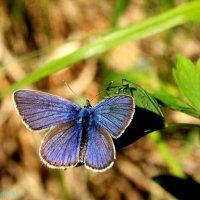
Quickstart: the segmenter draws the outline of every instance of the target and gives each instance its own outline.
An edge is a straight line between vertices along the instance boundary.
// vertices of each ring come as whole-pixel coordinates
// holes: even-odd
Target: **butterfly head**
[[[92,107],[89,100],[87,98],[86,103],[84,106],[84,108],[92,108]]]

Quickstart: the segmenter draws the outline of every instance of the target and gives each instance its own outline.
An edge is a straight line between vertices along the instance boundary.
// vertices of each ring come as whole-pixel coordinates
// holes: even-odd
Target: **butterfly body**
[[[87,147],[88,137],[88,129],[87,131],[89,124],[90,126],[92,122],[91,115],[91,108],[92,108],[88,100],[87,102],[84,107],[84,108],[81,109],[78,115],[78,122],[81,127],[82,125],[82,132],[80,140],[80,144],[79,157],[79,162],[84,163],[84,160]]]
[[[112,138],[119,138],[123,133],[131,121],[135,110],[133,98],[131,96],[123,95],[114,96],[101,101],[92,107],[88,100],[83,108],[66,99],[42,92],[27,90],[18,90],[13,95],[14,102],[19,114],[22,118],[23,123],[31,130],[40,130],[50,128],[47,132],[40,146],[39,153],[41,160],[48,166],[52,168],[65,169],[74,167],[79,163],[83,163],[85,167],[91,170],[99,172],[105,171],[113,165],[116,154]]]

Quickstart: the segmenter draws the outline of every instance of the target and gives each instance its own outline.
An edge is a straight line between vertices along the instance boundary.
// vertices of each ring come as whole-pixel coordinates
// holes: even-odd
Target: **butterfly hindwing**
[[[110,135],[104,130],[100,128],[101,127],[95,125],[95,122],[92,122],[90,126],[88,128],[88,137],[87,148],[85,158],[85,164],[86,168],[88,168],[94,171],[102,172],[108,169],[113,165],[115,157],[115,150],[113,142]]]
[[[103,100],[97,104],[91,109],[93,109],[92,116],[95,121],[96,124],[101,127],[102,130],[104,130],[109,133],[113,138],[117,138],[121,136],[121,135],[124,131],[131,121],[134,114],[135,108],[134,101],[132,97],[130,96],[124,95],[120,95],[118,96],[114,96],[107,99]]]
[[[40,157],[43,162],[48,166],[52,168],[59,168],[63,169],[72,167],[76,166],[79,161],[80,146],[80,142],[82,130],[80,126],[75,122],[70,122],[65,124],[59,125],[53,128],[48,131],[41,144],[39,152]]]
[[[66,123],[76,118],[81,108],[77,105],[63,98],[41,92],[28,90],[18,90],[13,94],[13,98],[17,109],[22,118],[23,121],[28,128],[32,130],[39,130],[51,127],[57,125]]]

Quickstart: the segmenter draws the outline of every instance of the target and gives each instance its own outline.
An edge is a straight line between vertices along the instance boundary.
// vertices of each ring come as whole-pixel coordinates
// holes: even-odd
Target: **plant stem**
[[[168,124],[165,128],[165,129],[170,128],[183,127],[189,127],[200,128],[200,124],[196,124],[184,123],[176,123],[174,124]]]

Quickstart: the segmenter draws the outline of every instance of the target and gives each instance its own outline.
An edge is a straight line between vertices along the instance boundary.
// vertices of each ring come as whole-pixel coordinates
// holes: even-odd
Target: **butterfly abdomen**
[[[82,129],[82,131],[80,141],[80,145],[79,158],[79,162],[84,162],[84,160],[87,148],[88,138],[88,131],[87,133],[89,118],[90,120],[90,109],[88,108],[84,108],[80,111],[79,115],[80,119],[79,117],[79,123],[81,123]]]

